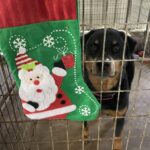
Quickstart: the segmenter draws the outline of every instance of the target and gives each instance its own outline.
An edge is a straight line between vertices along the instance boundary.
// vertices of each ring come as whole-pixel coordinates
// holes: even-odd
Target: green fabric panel
[[[28,25],[17,27],[1,29],[0,32],[0,48],[2,51],[6,60],[15,79],[18,87],[19,87],[20,83],[18,76],[18,71],[16,67],[15,58],[19,48],[15,48],[15,45],[13,44],[17,37],[21,39],[25,40],[25,46],[27,50],[27,54],[32,58],[36,60],[49,68],[50,73],[54,65],[54,62],[60,59],[63,55],[71,53],[75,55],[75,67],[67,70],[67,76],[63,79],[63,83],[61,87],[71,100],[73,104],[76,104],[77,108],[76,110],[70,113],[67,117],[68,119],[81,121],[86,120],[93,120],[98,116],[100,107],[99,103],[97,101],[84,82],[82,77],[81,60],[81,54],[79,29],[79,25],[78,20],[66,20],[62,21],[51,21]],[[91,106],[91,111],[93,114],[87,117],[85,116],[81,116],[78,108],[80,105],[84,105]],[[79,95],[75,94],[75,89],[77,85],[82,85],[87,93]],[[48,36],[51,38],[52,42],[49,46],[44,45],[43,40]],[[53,42],[55,43],[53,46]]]

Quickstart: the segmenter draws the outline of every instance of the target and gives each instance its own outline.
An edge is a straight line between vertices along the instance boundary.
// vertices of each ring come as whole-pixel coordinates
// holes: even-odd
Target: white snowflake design
[[[26,40],[24,38],[18,37],[12,42],[14,46],[14,47],[20,49],[18,48],[22,48],[20,47],[24,48],[26,47]]]
[[[77,94],[81,94],[84,93],[84,87],[80,86],[77,86],[75,89],[75,93]]]
[[[46,46],[50,48],[51,47],[55,44],[54,39],[51,35],[47,35],[43,40],[44,47],[45,46]]]
[[[79,108],[79,113],[84,116],[89,116],[91,113],[91,108],[90,110],[89,106],[85,105],[81,105]]]

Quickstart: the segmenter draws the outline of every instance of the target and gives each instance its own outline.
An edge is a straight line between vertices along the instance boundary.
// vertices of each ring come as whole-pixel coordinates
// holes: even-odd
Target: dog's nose
[[[102,63],[101,62],[97,62],[96,64],[98,69],[101,70],[102,66]]]
[[[35,85],[39,85],[41,83],[37,80],[35,80],[34,83]]]
[[[110,63],[108,62],[104,62],[103,66],[104,70],[106,70],[110,68]],[[102,68],[102,64],[103,63],[99,62],[98,61],[97,66],[100,70]]]
[[[104,64],[104,68],[106,68],[106,69],[110,67],[110,63],[109,62],[105,62]]]
[[[104,65],[104,72],[109,72],[110,68],[110,63],[109,62],[105,62]]]

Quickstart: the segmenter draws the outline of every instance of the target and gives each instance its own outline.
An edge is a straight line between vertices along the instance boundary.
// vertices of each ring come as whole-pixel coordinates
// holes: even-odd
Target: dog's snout
[[[110,63],[109,62],[105,62],[104,64],[104,68],[109,68],[110,67]]]
[[[100,69],[101,71],[102,65],[102,63],[101,62],[97,62],[96,65],[99,71]]]

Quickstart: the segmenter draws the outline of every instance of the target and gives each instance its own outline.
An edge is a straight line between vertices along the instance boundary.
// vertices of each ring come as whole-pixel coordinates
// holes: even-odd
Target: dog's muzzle
[[[96,63],[97,68],[97,72],[99,72],[99,75],[105,77],[110,76],[114,76],[116,71],[115,66],[115,62],[105,62],[102,64],[103,63]],[[103,69],[102,70],[102,66],[103,64]]]
[[[114,60],[106,59],[105,62],[101,63],[103,62],[97,62],[97,60],[94,60],[94,62],[90,62],[86,64],[86,67],[90,74],[103,77],[105,78],[106,77],[112,77],[116,75],[117,70],[116,66],[116,62]]]

